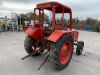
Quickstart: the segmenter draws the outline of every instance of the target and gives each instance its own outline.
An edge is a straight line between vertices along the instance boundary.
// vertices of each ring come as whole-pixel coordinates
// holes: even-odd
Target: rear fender
[[[25,32],[26,34],[30,36],[36,40],[40,40],[39,41],[43,39],[44,37],[44,32],[43,28],[37,27],[38,28],[33,28],[29,27]]]
[[[65,34],[69,34],[70,36],[72,32],[67,31],[63,30],[56,30],[48,37],[48,41],[55,42],[56,42]]]

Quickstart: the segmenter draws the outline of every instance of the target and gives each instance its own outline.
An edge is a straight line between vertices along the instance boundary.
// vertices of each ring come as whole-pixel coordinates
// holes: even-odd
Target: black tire
[[[51,44],[50,58],[50,61],[53,66],[56,70],[62,70],[66,67],[67,67],[72,57],[73,49],[73,37],[68,35],[66,35],[62,36],[56,43]],[[70,42],[71,44],[71,48],[72,48],[70,56],[67,63],[66,61],[66,64],[64,64],[60,63],[60,59],[59,55],[62,47],[65,42]]]
[[[32,47],[33,46],[35,45],[35,41],[32,37],[28,36],[26,36],[24,43],[24,47],[27,53],[30,54],[31,54],[33,50]],[[40,53],[36,53],[32,56],[36,56],[40,55]]]
[[[77,55],[81,55],[83,51],[84,46],[84,42],[83,41],[79,41],[77,45],[76,53]]]

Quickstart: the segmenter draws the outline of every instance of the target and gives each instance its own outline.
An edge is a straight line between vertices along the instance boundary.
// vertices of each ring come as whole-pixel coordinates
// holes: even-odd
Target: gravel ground
[[[27,54],[24,49],[23,43],[25,38],[25,36],[24,32],[4,32],[0,33],[0,75],[100,75],[100,33],[95,32],[79,31],[80,32],[79,39],[79,40],[83,40],[85,42],[85,46],[83,54],[81,56],[77,56],[75,53],[75,49],[74,51],[72,59],[68,67],[67,67],[63,70],[62,71],[58,71],[54,70],[52,66],[51,66],[49,62],[48,62],[38,71],[37,69],[44,58],[44,57],[45,56],[41,55],[37,57],[30,57],[22,61],[21,58]]]

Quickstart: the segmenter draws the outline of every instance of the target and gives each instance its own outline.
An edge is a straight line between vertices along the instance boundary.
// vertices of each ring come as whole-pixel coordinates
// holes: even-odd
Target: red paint
[[[56,42],[63,34],[67,33],[67,31],[57,30],[56,30],[49,36],[48,40],[54,42]]]
[[[54,42],[58,42],[56,41],[60,39],[59,38],[63,36],[65,34],[67,34],[73,36],[74,42],[77,42],[78,41],[78,37],[79,33],[78,31],[70,31],[60,30],[56,30],[49,36],[48,40]]]
[[[39,40],[39,41],[44,39],[44,30],[42,28],[38,27],[36,28],[28,28],[25,33],[30,36],[37,40]]]
[[[72,31],[73,36],[74,38],[74,42],[77,42],[78,41],[78,37],[79,33],[78,31]]]
[[[62,64],[66,64],[69,60],[71,56],[72,48],[72,44],[69,42],[65,42],[62,46],[59,56],[60,62]]]

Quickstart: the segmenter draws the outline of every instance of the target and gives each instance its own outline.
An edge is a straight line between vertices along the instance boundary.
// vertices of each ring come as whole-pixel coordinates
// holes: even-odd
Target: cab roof
[[[37,8],[44,9],[46,9],[52,11],[53,6],[57,7],[56,8],[55,12],[58,13],[62,13],[64,7],[64,13],[71,13],[71,8],[60,3],[56,2],[45,2],[47,3],[43,3],[37,4]]]

